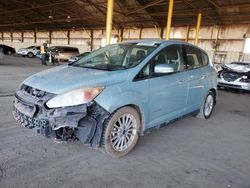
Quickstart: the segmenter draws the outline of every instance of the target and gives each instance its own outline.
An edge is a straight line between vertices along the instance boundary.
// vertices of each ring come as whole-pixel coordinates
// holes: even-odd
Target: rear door
[[[203,58],[201,52],[201,50],[193,46],[189,45],[184,45],[184,50],[183,48],[184,54],[184,58],[186,62],[186,66],[188,78],[188,92],[187,105],[186,112],[188,113],[199,109],[204,96],[206,94],[207,84],[207,67],[203,62]]]

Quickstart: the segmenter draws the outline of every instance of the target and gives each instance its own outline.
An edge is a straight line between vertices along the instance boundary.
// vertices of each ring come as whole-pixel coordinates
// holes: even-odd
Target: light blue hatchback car
[[[27,78],[20,86],[15,95],[13,113],[15,118],[21,125],[34,130],[38,133],[59,141],[79,140],[90,147],[102,149],[113,157],[121,157],[125,155],[135,146],[140,135],[189,115],[194,115],[206,119],[210,117],[216,102],[217,84],[216,80],[217,74],[210,62],[206,51],[187,43],[169,40],[165,41],[139,40],[109,45],[92,52],[85,57],[71,64],[43,71]]]

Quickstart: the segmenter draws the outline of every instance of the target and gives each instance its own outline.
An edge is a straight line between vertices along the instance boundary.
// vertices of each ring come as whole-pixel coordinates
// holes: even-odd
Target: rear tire
[[[209,92],[206,96],[204,100],[200,109],[200,111],[198,115],[196,116],[199,118],[204,119],[208,119],[211,115],[213,111],[215,104],[215,93],[211,91],[209,91]]]
[[[127,154],[133,149],[137,142],[139,137],[140,123],[140,118],[138,113],[134,108],[130,107],[123,107],[115,112],[105,121],[103,134],[102,137],[102,149],[108,154],[113,157],[118,158],[125,156]]]

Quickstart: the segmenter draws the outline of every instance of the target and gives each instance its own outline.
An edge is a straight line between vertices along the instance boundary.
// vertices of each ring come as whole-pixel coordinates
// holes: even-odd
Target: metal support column
[[[164,31],[164,27],[161,27],[160,30],[160,39],[163,39]]]
[[[70,30],[68,30],[67,33],[67,44],[70,45]]]
[[[114,0],[108,0],[107,5],[107,9],[106,24],[106,45],[109,45],[111,40],[112,24],[113,14]]]
[[[142,28],[140,28],[139,31],[139,38],[141,41],[142,35]]]
[[[49,31],[49,44],[51,44],[52,40],[52,31]]]
[[[11,42],[13,42],[13,32],[11,32],[11,37],[10,35],[11,39]]]
[[[190,26],[188,24],[187,29],[185,41],[186,42],[188,42],[189,38]]]
[[[123,29],[122,27],[120,31],[119,42],[121,42],[123,41]]]
[[[24,32],[21,32],[21,41],[23,44],[24,40]]]
[[[90,32],[90,51],[94,50],[93,49],[93,29],[91,29]]]
[[[34,32],[34,43],[36,43],[37,39],[37,34],[35,30]]]
[[[169,0],[168,15],[166,29],[166,34],[165,38],[166,40],[170,39],[171,26],[172,18],[173,10],[174,0]]]
[[[200,13],[198,13],[197,22],[196,26],[195,39],[194,45],[197,45],[198,44],[199,34],[200,29],[201,21],[202,14]]]

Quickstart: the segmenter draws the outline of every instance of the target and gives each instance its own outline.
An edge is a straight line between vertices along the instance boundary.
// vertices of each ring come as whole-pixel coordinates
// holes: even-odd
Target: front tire
[[[196,116],[199,118],[204,119],[208,119],[211,115],[213,111],[215,104],[215,93],[211,91],[209,91],[209,92],[206,96],[204,100],[200,109],[200,111],[198,115]]]
[[[140,124],[140,118],[138,113],[134,108],[130,107],[123,107],[115,112],[107,119],[105,123],[104,128],[102,139],[102,147],[106,153],[113,157],[118,158],[119,158],[126,155],[127,154],[133,149],[137,142],[139,137]]]
[[[31,58],[35,55],[31,52],[30,52],[26,55],[30,58]]]

